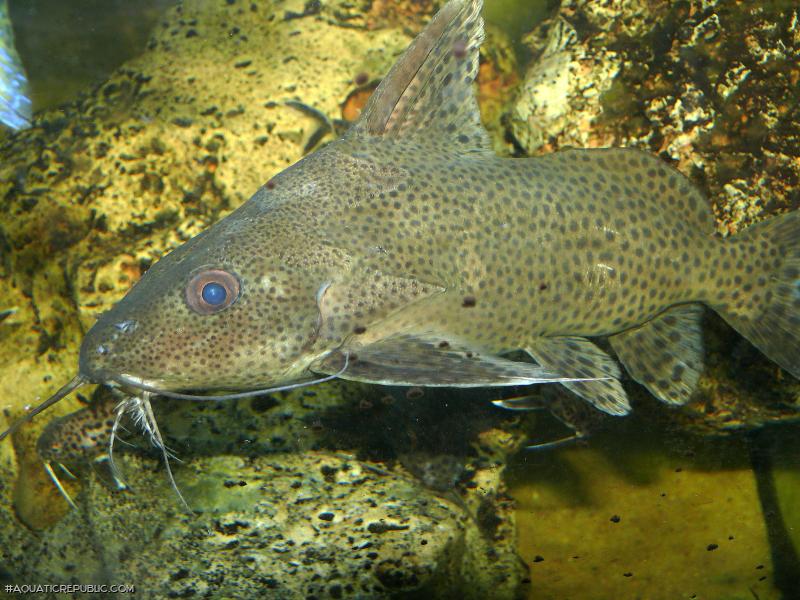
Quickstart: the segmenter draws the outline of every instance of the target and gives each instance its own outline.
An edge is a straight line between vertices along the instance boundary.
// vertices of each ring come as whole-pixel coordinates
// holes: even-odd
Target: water
[[[672,436],[659,429],[641,424],[613,434],[597,436],[588,447],[562,450],[548,455],[520,454],[509,467],[510,492],[518,501],[518,521],[522,556],[532,564],[533,598],[646,597],[681,598],[781,598],[796,585],[798,562],[792,548],[797,539],[798,513],[793,499],[798,481],[798,447],[793,429],[767,432],[758,439],[738,435],[730,439],[702,439]]]
[[[705,324],[708,358],[699,391],[687,408],[667,410],[631,381],[634,416],[588,423],[586,441],[550,450],[524,450],[527,444],[571,434],[545,414],[507,412],[488,403],[497,393],[385,389],[344,383],[238,402],[194,404],[162,400],[154,406],[169,445],[185,463],[174,465],[178,485],[197,515],[186,515],[169,487],[157,454],[132,430],[122,435],[135,448],[116,447],[126,489],[119,489],[104,460],[68,466],[77,479],[55,469],[80,511],[71,510],[45,472],[34,448],[46,421],[83,407],[71,398],[2,445],[0,528],[1,583],[131,584],[147,594],[291,597],[445,597],[774,599],[799,597],[800,457],[797,420],[800,386],[713,316]],[[185,2],[181,13],[161,13],[173,3],[67,2],[9,2],[19,50],[29,72],[39,121],[33,130],[0,139],[0,310],[0,374],[8,387],[1,407],[16,414],[71,376],[81,335],[158,257],[240,204],[265,180],[331,137],[324,121],[351,117],[409,39],[401,27],[418,26],[427,4],[375,2],[369,9],[342,2],[273,2]],[[579,2],[563,13],[570,27],[542,67],[543,35],[522,37],[558,9],[549,3],[495,3],[486,7],[492,31],[479,81],[481,102],[500,154],[544,153],[566,146],[637,146],[672,161],[710,196],[720,233],[730,233],[770,214],[799,208],[800,144],[798,14],[792,3],[759,3],[748,9],[723,3],[627,4],[624,21],[613,20],[615,7]],[[115,403],[106,389],[86,392],[96,402]],[[565,398],[559,390],[537,390],[544,403]],[[312,107],[324,117],[283,104],[288,99]]]
[[[135,4],[119,1],[63,2],[52,0],[12,1],[8,4],[17,42],[16,46],[31,77],[32,97],[37,110],[53,107],[74,99],[78,94],[103,81],[123,62],[141,52],[158,17],[165,8],[176,3],[172,0],[146,0]]]

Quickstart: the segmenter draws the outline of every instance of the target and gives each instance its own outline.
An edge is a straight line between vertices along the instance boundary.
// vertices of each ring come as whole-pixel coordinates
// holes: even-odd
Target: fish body
[[[450,0],[390,71],[348,133],[271,179],[235,212],[157,262],[113,309],[100,317],[81,345],[79,376],[34,412],[38,412],[87,380],[144,391],[144,408],[151,393],[202,390],[250,390],[333,376],[388,385],[477,387],[559,382],[602,411],[620,416],[630,410],[617,361],[589,339],[605,335],[628,373],[665,403],[686,403],[702,370],[703,352],[700,319],[703,305],[711,307],[789,373],[800,378],[800,222],[797,212],[777,217],[726,240],[715,235],[708,203],[683,175],[647,153],[621,149],[567,150],[539,158],[505,159],[493,154],[472,90],[483,33],[480,0]],[[509,360],[507,353],[526,351],[534,362]]]
[[[116,403],[107,399],[95,399],[87,406],[76,411],[50,421],[38,437],[36,446],[37,454],[52,482],[70,506],[77,508],[71,496],[60,480],[54,467],[57,467],[71,478],[75,478],[70,469],[93,466],[110,459],[109,448],[117,421],[117,412]],[[116,489],[126,489],[112,467],[109,479]]]
[[[70,467],[85,466],[105,456],[116,416],[115,402],[93,402],[91,405],[50,421],[37,440],[37,451],[40,458],[44,463],[61,464]]]
[[[30,127],[32,116],[32,108],[28,82],[23,65],[14,45],[14,37],[8,9],[7,0],[0,0],[0,123],[14,130]]]

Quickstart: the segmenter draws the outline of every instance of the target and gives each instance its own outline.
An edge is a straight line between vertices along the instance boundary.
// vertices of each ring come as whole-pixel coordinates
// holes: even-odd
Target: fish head
[[[435,336],[421,340],[409,335],[390,336],[391,331],[427,323],[427,315],[412,308],[425,299],[445,295],[447,277],[427,270],[384,225],[383,194],[396,196],[408,190],[416,168],[430,175],[430,156],[475,157],[492,153],[489,137],[482,125],[472,86],[478,71],[478,48],[483,38],[482,0],[449,0],[378,86],[360,116],[344,136],[277,175],[236,211],[155,263],[116,306],[101,316],[85,337],[80,350],[79,374],[0,435],[0,440],[87,382],[114,384],[146,390],[258,389],[322,375],[336,376],[357,362],[362,366],[348,377],[386,383],[429,382],[449,373],[462,373],[465,353],[441,351],[443,339]],[[471,375],[471,383],[493,381],[506,366],[482,363],[484,376]],[[360,350],[386,337],[390,340],[372,351],[370,362]],[[392,328],[374,325],[393,318]],[[410,360],[417,376],[406,376]],[[400,315],[409,306],[414,318]],[[409,349],[417,353],[403,363]],[[353,335],[360,341],[347,346]]]
[[[94,382],[143,385],[161,390],[250,389],[301,379],[318,351],[315,344],[320,327],[319,292],[336,273],[347,268],[347,255],[315,235],[314,220],[325,218],[325,190],[315,173],[323,171],[319,158],[310,157],[272,179],[238,210],[156,262],[113,308],[101,316],[85,337],[80,352],[80,375]]]

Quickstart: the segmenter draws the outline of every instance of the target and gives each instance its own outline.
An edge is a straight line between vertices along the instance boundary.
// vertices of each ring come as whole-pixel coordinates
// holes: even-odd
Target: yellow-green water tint
[[[51,107],[72,100],[91,86],[105,80],[111,72],[126,60],[142,52],[156,22],[165,8],[177,3],[177,0],[84,0],[80,2],[65,2],[61,0],[9,0],[9,12],[15,34],[16,47],[28,74],[31,86],[31,94],[35,110]]]
[[[587,447],[576,446],[552,452],[528,452],[519,456],[509,470],[510,493],[518,502],[519,552],[531,570],[530,600],[613,598],[767,600],[782,598],[772,581],[773,567],[764,518],[745,438],[730,440],[697,440],[675,439],[648,431],[626,431],[595,437]],[[797,548],[800,523],[799,443],[787,441],[775,456],[773,474],[786,526]]]
[[[558,0],[485,0],[483,15],[487,23],[504,31],[513,42],[518,55],[524,57],[526,51],[522,39],[524,35],[532,30],[535,25],[545,20],[558,6]]]

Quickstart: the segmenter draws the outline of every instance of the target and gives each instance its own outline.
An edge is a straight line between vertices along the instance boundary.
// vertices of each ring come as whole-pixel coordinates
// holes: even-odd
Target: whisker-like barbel
[[[344,364],[340,370],[330,375],[308,381],[295,383],[272,387],[220,395],[199,395],[176,392],[165,390],[136,381],[123,374],[114,378],[116,383],[154,394],[175,399],[206,401],[221,401],[248,398],[254,396],[292,390],[321,384],[341,377],[347,371],[349,364],[349,354],[345,353]]]
[[[144,399],[130,405],[142,426],[169,460],[149,404],[151,393],[184,400],[228,400],[300,388],[339,378],[373,384],[433,387],[491,387],[559,383],[601,412],[620,417],[631,410],[621,367],[662,402],[676,407],[690,401],[703,369],[702,313],[706,305],[779,365],[800,379],[800,211],[786,213],[726,238],[718,237],[708,201],[689,179],[655,156],[631,149],[569,149],[538,157],[506,158],[495,155],[473,91],[484,33],[481,0],[449,0],[390,70],[346,134],[268,180],[252,198],[217,223],[156,262],[113,308],[101,316],[81,343],[78,377],[6,431],[1,438],[87,381],[120,385],[142,392]],[[517,351],[526,353],[535,363],[507,358]],[[248,390],[203,396],[197,390]],[[605,337],[616,357],[592,340]]]
[[[37,415],[56,403],[80,387],[91,382],[80,374],[78,374],[69,382],[61,388],[49,398],[34,408],[22,417],[17,420],[6,430],[0,434],[0,441],[14,433],[23,425],[31,420]]]

